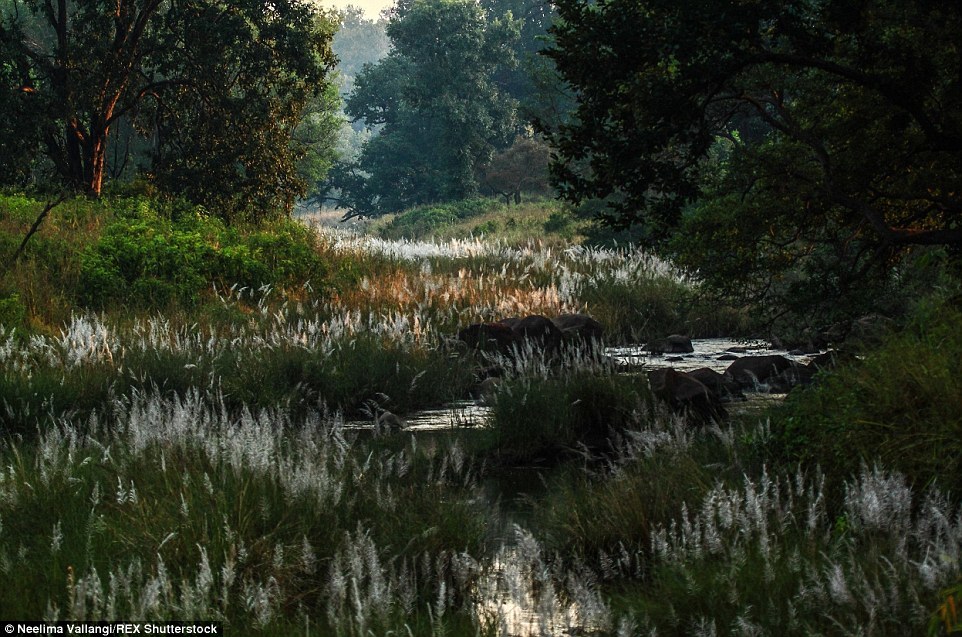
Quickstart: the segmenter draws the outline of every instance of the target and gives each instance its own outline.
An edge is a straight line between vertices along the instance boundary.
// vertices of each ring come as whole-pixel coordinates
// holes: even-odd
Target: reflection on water
[[[474,400],[463,400],[449,403],[441,407],[423,410],[410,415],[403,419],[405,423],[404,431],[433,431],[457,428],[469,428],[483,426],[487,424],[490,414],[490,407]],[[366,430],[376,429],[373,419],[349,421],[345,424],[345,429]]]
[[[740,357],[752,356],[780,355],[799,363],[806,364],[811,361],[813,355],[803,355],[791,354],[786,350],[773,348],[769,343],[762,341],[744,341],[722,338],[692,339],[693,352],[686,354],[655,354],[644,350],[642,346],[632,346],[607,348],[606,353],[622,366],[633,368],[642,367],[649,369],[668,367],[681,371],[687,371],[707,367],[718,372],[724,372],[731,363],[732,359],[720,360],[725,355]]]
[[[458,427],[477,427],[487,423],[490,413],[490,407],[473,400],[464,400],[450,403],[441,408],[424,410],[413,415],[407,419],[407,428],[413,430],[428,430]]]
[[[762,341],[746,341],[721,338],[691,340],[695,352],[684,354],[657,354],[646,351],[639,345],[606,348],[605,352],[625,371],[651,370],[668,367],[681,371],[688,371],[705,367],[721,373],[725,371],[735,357],[752,356],[780,355],[801,364],[808,364],[813,355],[792,354],[785,350],[772,348],[769,343]],[[482,427],[487,425],[491,412],[490,407],[477,400],[460,400],[435,408],[419,411],[404,418],[406,424],[405,431],[433,431],[460,428]],[[375,430],[373,419],[346,422],[347,429]]]
[[[483,624],[496,627],[496,634],[506,637],[540,637],[602,633],[610,630],[610,611],[593,583],[593,577],[582,578],[572,572],[561,582],[556,581],[555,573],[543,558],[541,546],[533,536],[521,527],[514,526],[512,536],[493,561],[492,567],[477,587],[478,599],[476,611]]]
[[[535,468],[502,468],[498,476],[489,476],[482,486],[481,497],[491,503],[494,537],[501,537],[503,544],[475,586],[475,610],[481,625],[504,637],[530,637],[630,633],[624,626],[613,628],[610,610],[597,589],[594,575],[575,568],[559,578],[559,569],[549,565],[537,540],[519,525],[529,513],[529,499],[547,487]],[[606,353],[626,372],[645,371],[665,366],[686,372],[703,366],[723,373],[734,357],[780,355],[806,365],[812,356],[790,354],[761,341],[717,339],[693,339],[694,352],[680,355],[650,353],[637,346],[607,348]],[[486,426],[491,415],[491,408],[475,400],[465,400],[418,412],[406,418],[405,432],[438,432]],[[739,409],[758,408],[782,397],[752,393],[753,399]],[[346,427],[360,430],[376,430],[371,420],[349,422]],[[425,435],[420,440],[446,437]]]

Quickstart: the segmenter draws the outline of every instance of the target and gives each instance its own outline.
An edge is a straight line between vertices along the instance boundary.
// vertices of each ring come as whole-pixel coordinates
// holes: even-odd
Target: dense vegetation
[[[261,2],[173,2],[125,0],[114,5],[93,0],[77,1],[4,0],[0,5],[0,80],[3,84],[3,148],[1,183],[57,188],[99,196],[111,178],[122,179],[130,163],[161,189],[206,205],[225,219],[254,219],[291,210],[296,199],[305,194],[306,180],[322,178],[330,161],[339,122],[329,116],[336,107],[334,87],[327,78],[335,62],[330,48],[334,27],[332,19],[301,0],[274,3],[268,12]]]
[[[306,2],[0,0],[0,426],[0,616],[36,619],[218,619],[233,633],[346,635],[949,635],[962,633],[962,287],[959,262],[959,10],[942,2],[749,2],[402,0],[376,21],[354,9],[324,14]],[[511,340],[512,348],[473,348],[456,334],[470,323],[577,313],[599,320],[609,348],[668,336],[769,338],[832,351],[788,397],[737,402],[697,415],[661,399],[645,368],[590,340]],[[297,198],[339,199],[351,228],[325,226],[289,215]],[[334,78],[332,51],[341,56],[341,80]]]
[[[766,298],[777,311],[789,307],[827,317],[870,311],[880,291],[906,272],[899,266],[921,246],[946,249],[956,260],[962,241],[959,190],[962,179],[962,132],[958,96],[962,90],[957,34],[962,25],[959,5],[916,1],[736,2],[606,0],[602,2],[561,0],[550,56],[580,97],[571,123],[550,136],[559,153],[553,169],[564,197],[606,199],[605,216],[613,223],[638,225],[650,242],[664,242],[679,264],[695,269],[727,297]]]

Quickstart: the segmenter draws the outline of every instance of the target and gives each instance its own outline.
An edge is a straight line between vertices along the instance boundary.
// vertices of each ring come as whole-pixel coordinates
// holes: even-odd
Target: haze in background
[[[364,10],[367,19],[376,20],[380,14],[381,11],[393,5],[393,0],[324,0],[318,3],[324,6],[332,6],[338,9],[344,9],[349,5],[353,5],[359,7]]]

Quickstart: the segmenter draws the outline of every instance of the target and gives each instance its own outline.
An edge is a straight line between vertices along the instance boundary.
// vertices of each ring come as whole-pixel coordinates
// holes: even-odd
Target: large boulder
[[[681,354],[695,352],[690,338],[686,336],[674,334],[661,339],[657,339],[649,342],[645,345],[644,349],[652,353],[669,354]]]
[[[745,356],[733,362],[726,370],[725,374],[730,377],[742,387],[757,390],[762,385],[767,384],[769,380],[792,366],[792,361],[781,355],[767,355],[763,356]]]
[[[604,332],[603,326],[596,320],[584,314],[577,313],[573,314],[561,314],[553,320],[555,324],[562,332],[562,342],[565,346],[576,347],[582,347],[592,351],[601,344]]]
[[[774,393],[787,393],[798,386],[803,386],[811,384],[818,369],[816,368],[792,362],[791,366],[771,377],[768,381],[769,392]]]
[[[740,385],[729,376],[727,376],[707,367],[703,367],[686,372],[687,376],[700,382],[715,394],[721,401],[743,400],[744,396]]]
[[[560,348],[563,338],[561,329],[548,318],[540,315],[531,315],[520,319],[511,326],[512,330],[519,342],[525,346],[529,346],[535,351],[540,351],[547,355],[555,354]]]
[[[686,413],[704,422],[722,419],[728,414],[716,394],[697,379],[669,368],[660,368],[648,373],[649,382],[653,395],[667,404],[675,411]]]
[[[500,320],[497,322],[512,329],[523,319],[520,317],[507,317]]]
[[[379,432],[397,432],[407,427],[407,422],[395,414],[389,411],[384,411],[375,419],[375,430]]]
[[[511,353],[512,348],[519,340],[517,334],[508,326],[501,322],[493,323],[476,323],[468,326],[458,332],[458,339],[466,344],[471,349],[489,352],[497,352],[503,354]]]

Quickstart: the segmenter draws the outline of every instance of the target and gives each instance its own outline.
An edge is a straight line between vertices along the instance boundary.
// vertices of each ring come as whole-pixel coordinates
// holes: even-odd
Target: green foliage
[[[369,230],[387,239],[462,239],[483,237],[489,241],[521,246],[536,242],[561,248],[580,242],[586,229],[586,222],[573,217],[559,201],[550,199],[533,199],[513,206],[492,199],[477,198],[440,204],[416,207],[374,222]]]
[[[283,222],[267,228],[242,231],[226,226],[219,220],[194,211],[174,219],[155,212],[149,207],[130,207],[128,212],[108,222],[96,243],[87,248],[80,257],[80,279],[77,291],[78,300],[85,305],[99,307],[120,303],[137,307],[164,307],[174,304],[192,306],[215,284],[222,289],[236,286],[256,288],[263,285],[284,286],[301,285],[312,280],[321,285],[326,269],[316,251],[316,237],[306,228],[294,222]]]
[[[519,120],[517,133],[527,135],[533,122],[542,127],[552,129],[565,122],[574,106],[573,96],[558,76],[553,61],[541,54],[552,42],[548,31],[556,18],[555,5],[537,0],[482,0],[481,4],[491,17],[509,14],[521,23],[520,36],[512,45],[513,53],[518,62],[516,67],[499,69],[494,79],[504,92],[518,101]]]
[[[482,168],[482,184],[485,190],[504,198],[506,204],[521,203],[523,193],[527,194],[544,195],[551,193],[548,181],[548,165],[550,149],[541,138],[518,136],[508,148],[495,154],[487,165]]]
[[[776,436],[775,450],[787,462],[802,461],[823,466],[830,474],[843,474],[865,463],[882,462],[905,473],[914,484],[923,485],[933,482],[962,494],[962,323],[962,314],[957,307],[937,304],[920,310],[905,330],[889,336],[878,349],[822,378],[812,388],[792,394],[784,408],[775,412],[773,426]]]
[[[333,20],[300,0],[285,0],[266,13],[260,1],[233,2],[230,12],[209,11],[203,4],[189,7],[169,19],[170,41],[161,50],[159,68],[176,73],[183,68],[184,53],[178,38],[186,37],[191,43],[190,67],[192,84],[173,90],[165,102],[143,114],[148,118],[160,117],[160,146],[154,162],[155,179],[162,188],[201,204],[228,220],[257,221],[291,211],[297,198],[306,195],[305,177],[321,177],[331,162],[338,120],[331,115],[338,97],[325,78],[335,63],[330,44],[335,28]]]
[[[334,32],[333,19],[302,0],[282,0],[264,12],[263,2],[245,1],[224,4],[206,0],[177,3],[125,0],[110,4],[89,0],[72,2],[69,10],[55,11],[50,3],[28,0],[0,9],[0,46],[5,54],[0,69],[4,123],[0,128],[2,147],[19,149],[4,156],[21,164],[16,170],[3,170],[0,183],[21,183],[28,178],[39,178],[48,187],[50,171],[69,189],[99,197],[111,175],[121,176],[132,162],[142,164],[148,176],[162,188],[208,206],[226,219],[253,220],[291,211],[295,199],[305,193],[304,178],[318,179],[330,164],[339,121],[335,117],[337,94],[326,77],[335,62],[329,46]],[[125,143],[111,143],[118,133],[125,136]],[[48,163],[38,162],[41,151]]]
[[[553,171],[564,196],[573,201],[608,199],[601,219],[616,226],[639,225],[645,240],[658,245],[674,237],[670,250],[689,268],[739,298],[764,296],[780,305],[793,302],[830,321],[834,298],[870,303],[908,248],[917,245],[962,245],[956,193],[962,167],[957,36],[962,20],[959,5],[880,0],[865,3],[729,2],[723,6],[702,2],[561,0],[550,55],[579,96],[574,122],[550,138],[558,152]]]
[[[24,326],[27,318],[27,309],[20,299],[18,294],[14,293],[7,296],[0,296],[0,325],[7,331]]]
[[[362,72],[364,66],[377,63],[389,53],[390,43],[386,33],[387,19],[381,16],[375,19],[367,19],[360,7],[349,5],[339,14],[340,24],[333,41],[332,49],[338,60],[338,69],[343,93],[350,93],[353,87],[355,77]]]
[[[496,145],[506,142],[513,126],[514,102],[500,93],[492,78],[495,70],[513,61],[506,47],[517,37],[518,24],[508,16],[491,20],[477,4],[460,0],[420,0],[394,15],[386,28],[393,46],[389,55],[375,65],[366,67],[357,77],[345,110],[354,120],[363,119],[368,127],[380,126],[379,134],[367,141],[356,164],[343,166],[334,185],[345,193],[341,200],[357,215],[373,215],[394,212],[416,205],[460,199],[477,194],[476,170],[488,160]]]
[[[380,227],[379,233],[386,238],[421,238],[433,236],[462,221],[474,218],[502,208],[497,202],[490,199],[476,198],[440,204],[416,207],[395,216],[387,224]]]
[[[569,210],[559,210],[551,213],[543,225],[544,229],[546,233],[556,233],[565,238],[570,239],[573,237],[576,220]]]
[[[647,382],[644,377],[627,377],[583,371],[564,375],[559,378],[524,377],[511,381],[499,390],[492,409],[490,444],[500,460],[507,464],[540,462],[579,453],[585,447],[596,450],[610,449],[611,440],[626,428],[639,423],[648,415],[651,404]]]

